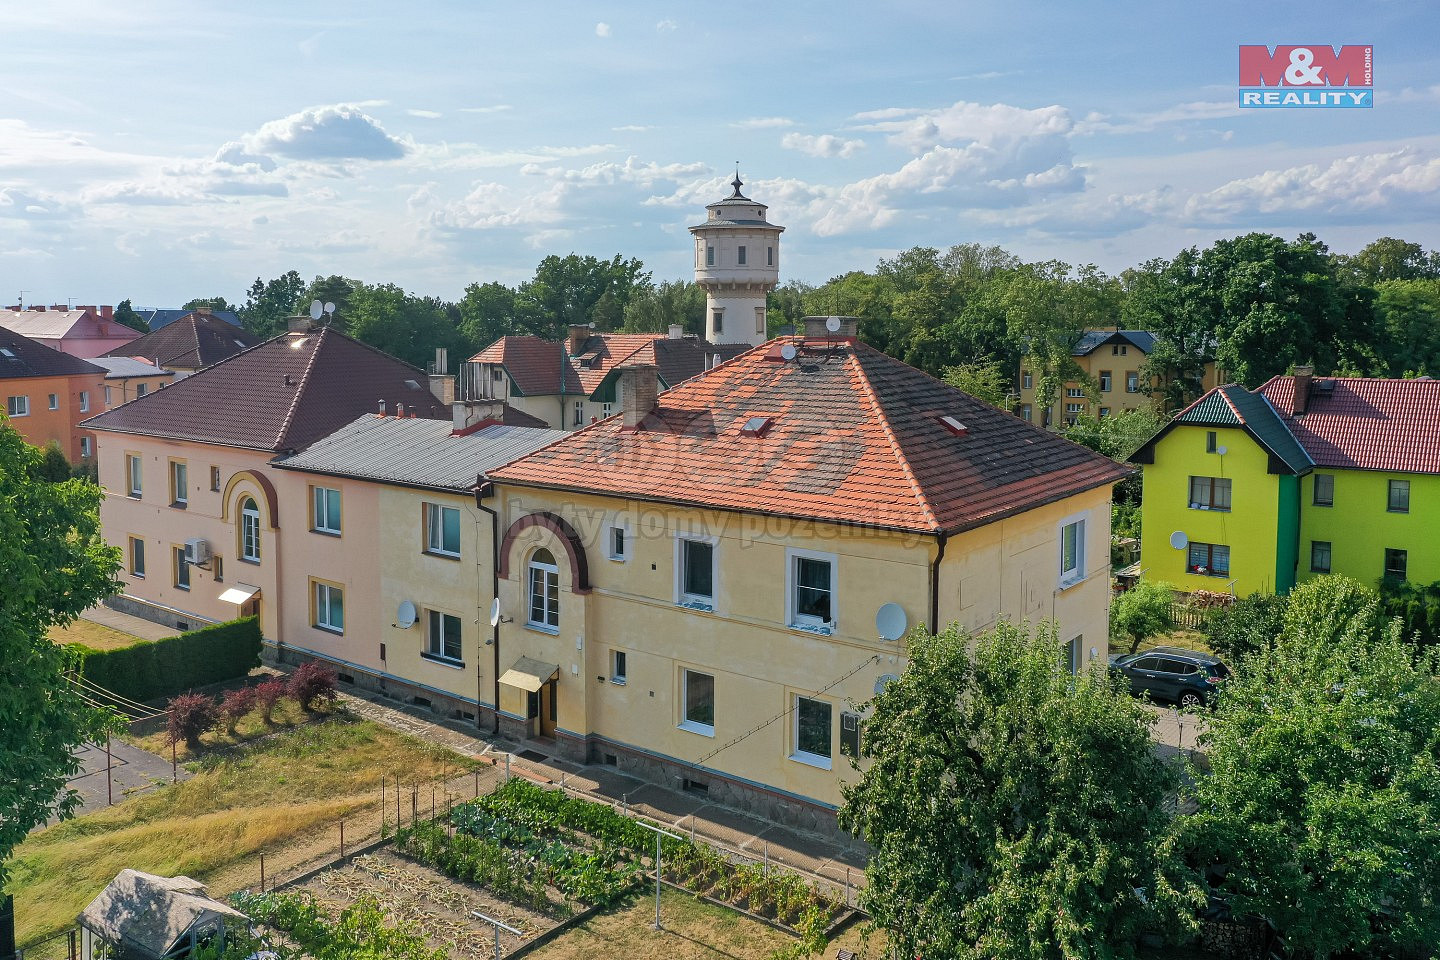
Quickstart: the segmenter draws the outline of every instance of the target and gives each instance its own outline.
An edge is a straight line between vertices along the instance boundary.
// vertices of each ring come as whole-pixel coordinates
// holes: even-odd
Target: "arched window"
[[[529,625],[550,630],[559,630],[558,567],[554,557],[548,549],[541,548],[532,555],[528,568]]]
[[[240,559],[258,563],[261,557],[260,536],[260,514],[254,499],[247,496],[242,501],[240,507],[241,528],[240,533]]]

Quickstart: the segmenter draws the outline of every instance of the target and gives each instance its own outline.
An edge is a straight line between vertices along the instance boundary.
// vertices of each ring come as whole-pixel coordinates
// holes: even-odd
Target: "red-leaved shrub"
[[[326,664],[316,661],[309,661],[299,666],[289,678],[286,693],[308,712],[322,705],[333,705],[337,698],[337,679],[335,671]]]
[[[225,723],[227,732],[233,736],[240,719],[253,710],[257,703],[256,688],[247,686],[228,691],[222,696],[218,712]]]
[[[286,694],[286,682],[284,678],[274,677],[259,684],[252,688],[254,692],[255,704],[261,708],[264,721],[267,725],[272,723],[272,712],[276,704]]]
[[[191,750],[201,747],[199,740],[200,735],[215,726],[217,717],[216,704],[212,698],[201,694],[187,693],[172,698],[167,705],[167,731],[171,744],[183,739]]]

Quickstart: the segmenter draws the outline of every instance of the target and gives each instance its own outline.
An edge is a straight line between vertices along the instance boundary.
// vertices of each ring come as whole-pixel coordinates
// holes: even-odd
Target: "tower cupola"
[[[707,221],[689,228],[695,239],[695,281],[707,294],[706,339],[713,343],[757,345],[766,341],[766,295],[779,284],[779,238],[785,227],[771,223],[767,217],[768,206],[743,196],[738,167],[731,195],[707,206]]]

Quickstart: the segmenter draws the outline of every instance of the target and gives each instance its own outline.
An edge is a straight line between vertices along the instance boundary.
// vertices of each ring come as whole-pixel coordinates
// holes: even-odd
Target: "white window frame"
[[[47,399],[47,409],[53,411],[59,409],[59,399],[58,394],[50,393]]]
[[[631,541],[629,528],[622,524],[612,524],[607,528],[606,541],[606,550],[608,558],[613,561],[622,563],[630,559]],[[616,549],[616,534],[620,534],[620,550]]]
[[[131,577],[138,579],[144,579],[146,575],[145,550],[145,542],[143,538],[132,536],[128,536],[129,545],[128,572]]]
[[[136,385],[136,398],[142,397],[148,394],[149,386],[146,382],[138,382]]]
[[[239,512],[240,516],[240,560],[259,564],[262,555],[260,527],[260,517],[258,504],[249,494],[241,497]],[[253,506],[245,507],[246,502]]]
[[[602,403],[602,409],[601,418],[604,419],[609,418],[613,413],[613,402],[607,401]]]
[[[425,552],[432,555],[454,558],[461,557],[461,548],[460,511],[459,507],[430,502],[425,502]],[[444,541],[444,524],[446,511],[452,511],[456,516],[456,543],[453,551],[446,547]]]
[[[173,584],[176,589],[188,592],[191,588],[189,565],[185,558],[186,551],[184,546],[172,546]]]
[[[188,506],[188,463],[183,460],[170,460],[169,465],[172,505],[183,506]]]
[[[1022,371],[1021,378],[1021,387],[1025,390],[1033,390],[1033,372],[1026,370],[1028,371]]]
[[[112,402],[112,387],[108,385],[103,386],[104,394],[104,400],[107,408],[113,405]]]
[[[15,395],[7,398],[7,416],[13,419],[30,415],[29,406],[29,399],[28,395]]]
[[[791,727],[792,747],[789,759],[804,764],[826,770],[833,769],[833,757],[835,750],[835,705],[830,701],[793,693],[793,718]],[[829,755],[820,755],[801,749],[800,742],[801,701],[824,704],[829,712]]]
[[[549,633],[558,634],[560,617],[559,602],[559,570],[558,563],[547,563],[535,560],[533,553],[526,566],[525,594],[527,627]],[[550,613],[549,604],[549,595],[552,577],[556,596],[554,613],[555,623],[533,620],[535,592],[535,575],[538,571],[541,575],[541,581],[545,589],[545,598],[544,611],[547,617]]]
[[[1058,585],[1061,590],[1086,580],[1085,563],[1086,546],[1085,542],[1086,528],[1088,524],[1088,514],[1083,512],[1063,519],[1057,526],[1057,565],[1059,570]],[[1066,531],[1072,527],[1076,527],[1075,552],[1075,563],[1067,567],[1065,556],[1065,545]]]
[[[573,427],[578,427],[583,426],[585,422],[585,402],[582,400],[576,400],[573,407],[574,417]]]
[[[711,535],[679,533],[675,535],[674,558],[674,594],[676,603],[690,608],[711,611],[716,610],[720,589],[718,537]],[[686,558],[685,545],[688,541],[707,544],[711,547],[711,596],[686,593],[685,588]]]
[[[737,245],[737,265],[747,265],[747,250],[746,245]]]
[[[127,495],[132,498],[139,499],[143,497],[143,467],[142,458],[137,455],[127,455]]]
[[[613,648],[610,653],[610,682],[617,685],[626,685],[628,678],[628,651]]]
[[[81,458],[87,459],[92,456],[92,441],[90,437],[83,435],[80,439]]]
[[[838,599],[840,595],[838,554],[814,551],[797,548],[786,548],[786,624],[793,629],[824,630],[835,633],[838,622]],[[799,588],[798,577],[798,563],[800,559],[828,562],[831,570],[831,619],[827,622],[811,615],[800,614],[798,610],[797,593]]]
[[[88,412],[90,409],[90,402],[89,391],[80,391],[79,396],[79,410],[82,412]]]
[[[342,534],[343,516],[342,495],[340,489],[314,485],[312,486],[311,507],[312,515],[311,531],[320,533],[336,535]],[[334,493],[334,517],[331,516],[330,497]]]
[[[425,654],[428,659],[442,662],[447,665],[463,666],[463,622],[461,617],[438,610],[427,609],[426,626]],[[450,634],[446,627],[447,618],[454,621],[455,629],[454,639],[458,655],[452,656],[446,652],[446,641]]]
[[[315,579],[313,594],[314,608],[313,627],[340,635],[344,634],[344,591],[343,587]],[[338,625],[331,621],[332,609],[337,599],[340,616]]]
[[[712,738],[716,735],[714,721],[717,710],[717,704],[713,702],[716,698],[716,678],[713,673],[681,667],[679,680],[680,684],[679,698],[680,708],[680,721],[677,726],[683,730]],[[688,678],[690,674],[709,677],[711,682],[711,716],[712,722],[707,724],[689,719],[689,689]]]

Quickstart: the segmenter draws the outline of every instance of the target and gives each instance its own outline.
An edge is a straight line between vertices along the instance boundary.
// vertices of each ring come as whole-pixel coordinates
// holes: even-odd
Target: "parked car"
[[[1159,647],[1135,654],[1113,655],[1109,658],[1110,670],[1128,679],[1132,694],[1138,696],[1148,693],[1153,700],[1174,703],[1183,708],[1192,708],[1210,704],[1220,684],[1231,676],[1231,671],[1214,655],[1181,648]]]

